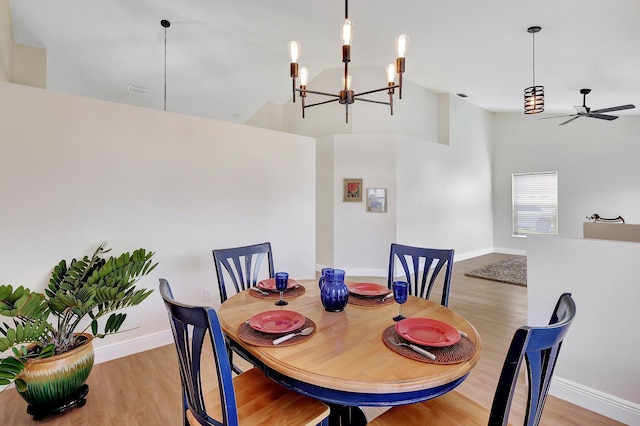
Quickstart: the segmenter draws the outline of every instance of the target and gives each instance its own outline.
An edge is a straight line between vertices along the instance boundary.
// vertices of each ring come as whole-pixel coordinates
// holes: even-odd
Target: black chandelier
[[[298,60],[301,46],[295,41],[291,41],[288,46],[291,59],[290,68],[290,75],[292,79],[293,102],[296,102],[296,92],[300,93],[303,120],[305,116],[305,109],[315,106],[335,102],[345,105],[345,115],[346,123],[349,123],[349,105],[353,104],[356,100],[386,105],[390,106],[390,114],[393,115],[393,97],[397,87],[399,94],[399,99],[402,99],[402,76],[405,70],[405,55],[409,40],[407,35],[401,34],[396,39],[397,56],[395,65],[390,63],[386,68],[388,86],[377,89],[356,93],[352,89],[352,83],[348,68],[350,60],[350,53],[353,34],[353,22],[348,19],[348,0],[345,0],[345,20],[342,26],[341,36],[342,40],[342,61],[344,65],[342,88],[337,94],[306,89],[310,71],[305,67],[299,68]],[[389,102],[367,99],[361,96],[386,91],[389,97]],[[308,94],[320,95],[335,98],[329,100],[308,104],[304,101]],[[300,77],[300,86],[296,89],[296,80]],[[398,84],[394,83],[396,73],[398,77]]]

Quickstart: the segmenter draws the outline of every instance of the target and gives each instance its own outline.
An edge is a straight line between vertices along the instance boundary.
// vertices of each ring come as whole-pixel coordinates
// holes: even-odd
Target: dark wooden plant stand
[[[42,420],[45,417],[49,415],[61,414],[70,409],[76,407],[83,407],[86,403],[86,396],[88,393],[89,389],[88,385],[84,384],[65,401],[55,405],[51,404],[41,405],[28,405],[27,409],[27,413],[33,416],[34,421]]]

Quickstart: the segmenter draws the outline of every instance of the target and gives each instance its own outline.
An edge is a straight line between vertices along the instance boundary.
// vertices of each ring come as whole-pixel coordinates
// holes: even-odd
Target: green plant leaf
[[[38,358],[46,358],[51,356],[54,355],[55,349],[55,344],[51,343],[46,346],[41,350],[39,355]]]
[[[2,352],[8,349],[12,346],[7,338],[3,337],[0,337],[0,352]]]
[[[25,369],[25,365],[20,358],[7,357],[0,360],[0,371],[16,376],[21,373]]]
[[[28,389],[27,388],[26,382],[22,379],[16,379],[14,382],[14,383],[16,387],[19,392],[24,392]]]
[[[6,332],[6,337],[9,342],[9,346],[13,346],[14,342],[15,344],[16,337],[16,333],[15,329],[8,329]]]
[[[8,299],[11,294],[13,293],[13,289],[11,285],[0,285],[0,301]]]

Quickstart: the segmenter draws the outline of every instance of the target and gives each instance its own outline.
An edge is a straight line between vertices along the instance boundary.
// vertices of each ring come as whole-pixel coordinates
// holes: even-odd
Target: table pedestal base
[[[354,406],[348,406],[330,403],[329,404],[330,409],[329,422],[329,426],[364,426],[368,423],[364,412],[360,407]]]

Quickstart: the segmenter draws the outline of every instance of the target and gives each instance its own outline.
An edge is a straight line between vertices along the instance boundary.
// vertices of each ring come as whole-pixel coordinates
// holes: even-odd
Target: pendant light
[[[532,26],[527,29],[528,33],[532,33],[533,45],[532,43],[533,61],[533,82],[532,86],[525,89],[524,92],[524,114],[536,114],[544,111],[544,86],[536,86],[535,81],[535,34],[541,31],[541,26]]]

